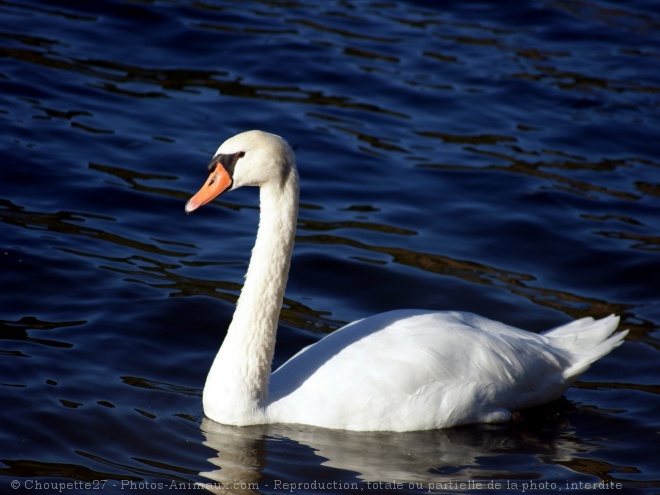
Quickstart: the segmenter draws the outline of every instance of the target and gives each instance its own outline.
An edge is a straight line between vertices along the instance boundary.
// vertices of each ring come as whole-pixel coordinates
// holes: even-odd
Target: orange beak
[[[219,162],[211,173],[208,180],[196,194],[186,203],[185,208],[186,213],[190,213],[209,202],[232,186],[232,179],[222,165]]]

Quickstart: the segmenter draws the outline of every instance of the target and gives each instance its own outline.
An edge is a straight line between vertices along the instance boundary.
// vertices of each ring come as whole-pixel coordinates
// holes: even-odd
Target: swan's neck
[[[217,421],[230,424],[241,424],[250,416],[256,421],[263,412],[268,396],[269,380],[275,345],[277,326],[287,280],[294,241],[298,206],[298,181],[296,169],[293,165],[287,177],[282,184],[268,183],[260,187],[260,217],[257,235],[242,291],[232,320],[221,348],[215,359],[208,376],[204,391],[203,401],[206,415]]]

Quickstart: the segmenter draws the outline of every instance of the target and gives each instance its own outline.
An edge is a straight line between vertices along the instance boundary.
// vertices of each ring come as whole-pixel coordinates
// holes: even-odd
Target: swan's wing
[[[271,378],[271,414],[283,416],[285,422],[301,422],[337,428],[395,430],[426,429],[470,422],[508,419],[507,408],[520,407],[545,401],[550,393],[557,397],[565,390],[561,371],[571,363],[569,354],[549,345],[545,337],[513,328],[472,314],[412,311],[397,311],[374,316],[346,326],[299,353],[276,371]]]

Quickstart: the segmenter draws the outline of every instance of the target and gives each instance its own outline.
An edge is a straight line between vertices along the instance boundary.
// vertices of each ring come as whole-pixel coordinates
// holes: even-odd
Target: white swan
[[[260,186],[260,218],[258,232],[242,292],[226,336],[210,370],[203,393],[204,414],[221,424],[240,425],[275,423],[297,423],[337,429],[369,431],[409,431],[441,428],[468,423],[505,421],[511,418],[512,411],[548,402],[557,398],[594,362],[622,343],[627,331],[612,335],[620,320],[614,315],[597,321],[584,318],[539,335],[524,331],[470,313],[403,310],[376,315],[347,325],[301,351],[271,374],[277,326],[293,249],[298,206],[298,177],[293,151],[281,137],[259,131],[248,131],[230,138],[220,146],[210,164],[208,182],[185,204],[188,214],[224,192],[244,186]]]

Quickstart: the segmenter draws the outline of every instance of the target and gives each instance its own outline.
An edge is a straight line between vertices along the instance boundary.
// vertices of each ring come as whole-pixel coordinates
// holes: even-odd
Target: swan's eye
[[[211,161],[207,167],[209,173],[214,173],[218,165],[222,166],[230,177],[233,177],[233,174],[236,163],[240,158],[244,157],[246,153],[243,151],[230,154],[219,154],[214,157]],[[212,184],[212,180],[211,182],[208,186]]]

